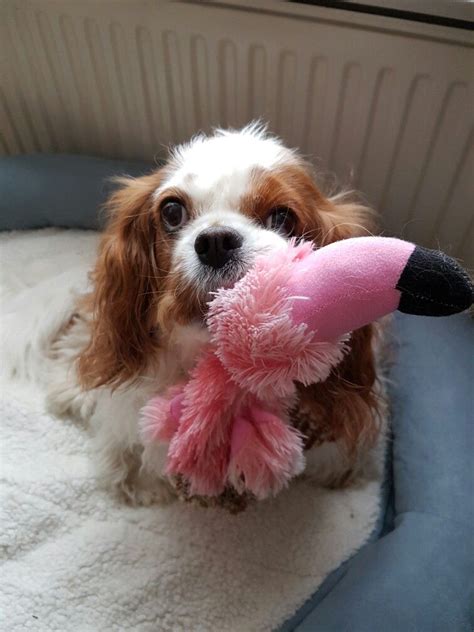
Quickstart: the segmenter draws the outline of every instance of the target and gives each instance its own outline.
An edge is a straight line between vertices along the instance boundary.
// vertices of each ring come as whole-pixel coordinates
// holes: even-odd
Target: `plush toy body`
[[[217,496],[230,487],[239,494],[250,493],[260,499],[276,493],[304,468],[303,437],[288,422],[288,411],[295,402],[297,381],[305,385],[324,380],[344,356],[350,332],[396,310],[423,315],[446,315],[464,310],[472,304],[472,286],[467,275],[452,259],[440,253],[423,249],[401,240],[377,237],[342,240],[318,250],[304,242],[259,258],[252,269],[233,288],[219,290],[210,305],[207,321],[211,342],[197,363],[187,383],[175,386],[163,397],[154,397],[143,411],[143,433],[147,440],[169,442],[166,474],[186,481],[186,495]]]

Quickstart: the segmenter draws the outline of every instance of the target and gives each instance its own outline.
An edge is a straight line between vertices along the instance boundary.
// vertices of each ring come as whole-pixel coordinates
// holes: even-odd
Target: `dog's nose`
[[[194,248],[201,262],[216,269],[223,267],[236,253],[237,250],[242,246],[243,238],[241,234],[232,228],[226,227],[212,227],[201,232],[197,237],[194,244]]]

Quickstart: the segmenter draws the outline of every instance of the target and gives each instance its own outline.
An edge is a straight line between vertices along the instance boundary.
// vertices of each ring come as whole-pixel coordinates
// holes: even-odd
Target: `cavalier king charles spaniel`
[[[186,376],[207,337],[204,321],[207,303],[216,288],[233,285],[249,269],[258,254],[280,248],[292,235],[313,240],[318,246],[371,231],[371,212],[345,195],[325,196],[317,186],[309,165],[295,152],[254,124],[239,131],[217,131],[211,136],[200,135],[173,150],[166,164],[145,177],[119,179],[119,187],[108,202],[109,219],[91,278],[91,291],[78,301],[76,311],[51,344],[52,367],[48,400],[51,411],[91,420],[105,481],[131,503],[148,504],[167,499],[172,492],[162,475],[167,448],[157,445],[142,445],[138,432],[139,412],[149,397]],[[350,352],[324,383],[299,388],[299,401],[292,413],[292,422],[306,435],[307,476],[321,485],[344,486],[373,470],[374,446],[381,429],[380,416],[382,402],[377,385],[374,349],[374,326],[367,326],[353,333]]]

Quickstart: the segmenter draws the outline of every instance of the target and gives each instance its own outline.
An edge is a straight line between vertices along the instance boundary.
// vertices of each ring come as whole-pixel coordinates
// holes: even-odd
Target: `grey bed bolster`
[[[347,563],[330,575],[318,591],[281,630],[303,632],[445,632],[471,632],[474,625],[474,516],[473,475],[474,431],[472,386],[474,382],[474,323],[466,313],[455,317],[436,319],[397,315],[395,326],[399,346],[398,359],[392,371],[393,437],[393,494],[385,531],[379,539],[368,544]]]
[[[100,206],[104,203],[113,187],[111,177],[119,175],[140,176],[152,170],[154,165],[147,162],[112,160],[86,156],[62,154],[33,154],[0,158],[0,230],[33,229],[53,226],[57,227],[95,229],[99,228],[101,224]]]

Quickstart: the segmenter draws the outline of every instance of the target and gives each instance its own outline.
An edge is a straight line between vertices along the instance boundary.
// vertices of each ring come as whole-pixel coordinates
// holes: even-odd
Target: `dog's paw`
[[[101,426],[99,433],[95,436],[97,452],[98,475],[102,486],[113,493],[120,501],[132,506],[148,506],[154,504],[168,504],[176,495],[172,487],[162,474],[164,462],[159,460],[160,453],[155,450],[151,453],[144,450],[140,443],[130,446],[119,445],[111,441],[111,435],[108,430],[104,432],[105,426]],[[148,457],[148,461],[144,461],[145,452]]]
[[[164,479],[144,480],[139,477],[133,480],[125,480],[116,486],[116,491],[120,500],[131,506],[139,506],[162,505],[168,504],[176,498],[176,494],[170,485]]]
[[[46,410],[55,417],[64,418],[73,418],[82,421],[87,421],[93,414],[96,403],[96,398],[93,392],[87,392],[82,390],[77,383],[66,381],[61,382],[57,382],[49,386],[46,398]]]

